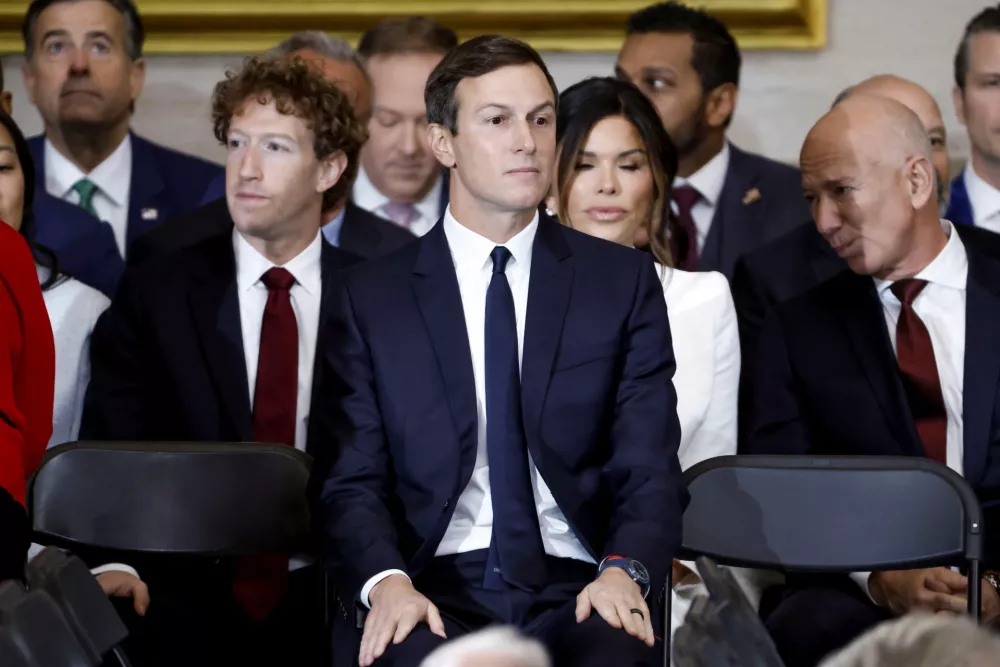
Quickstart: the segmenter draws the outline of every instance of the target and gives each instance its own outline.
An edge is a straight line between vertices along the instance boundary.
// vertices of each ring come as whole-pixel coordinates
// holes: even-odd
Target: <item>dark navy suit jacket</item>
[[[729,278],[740,256],[782,235],[797,226],[811,221],[811,214],[802,194],[801,179],[799,169],[741,150],[730,143],[730,160],[722,192],[716,206],[713,220],[698,262],[698,271],[719,271]]]
[[[670,559],[680,545],[681,517],[687,498],[676,457],[680,434],[672,377],[675,367],[663,290],[649,255],[576,232],[543,217],[534,240],[523,348],[521,387],[524,428],[530,454],[577,537],[597,561],[614,552],[640,560],[650,569],[654,591],[663,585]],[[313,412],[321,421],[319,438],[337,451],[321,491],[325,546],[342,597],[355,598],[368,578],[391,568],[417,574],[434,555],[461,494],[471,478],[477,453],[477,399],[462,300],[443,225],[439,223],[421,239],[390,255],[370,260],[345,272],[342,300],[326,328],[324,407]]]
[[[879,298],[872,278],[845,271],[804,293],[771,309],[759,337],[753,392],[752,430],[741,454],[925,456],[903,388]],[[965,242],[969,265],[967,290],[963,404],[964,438],[964,476],[976,492],[989,518],[1000,505],[1000,341],[1000,260]],[[986,559],[995,563],[1000,555],[998,533],[987,533]]]
[[[945,217],[954,222],[970,225],[974,225],[974,216],[970,200],[965,185],[963,169],[951,182],[949,204]]]
[[[158,145],[131,133],[132,151],[132,172],[127,233],[127,248],[139,236],[160,224],[164,220],[197,208],[208,185],[222,170],[218,165]],[[110,228],[87,214],[85,219],[62,217],[37,219],[37,239],[56,253],[62,267],[78,279],[112,296],[124,267]],[[36,198],[45,193],[44,136],[36,136],[28,140],[36,167]],[[118,260],[110,260],[112,251]]]

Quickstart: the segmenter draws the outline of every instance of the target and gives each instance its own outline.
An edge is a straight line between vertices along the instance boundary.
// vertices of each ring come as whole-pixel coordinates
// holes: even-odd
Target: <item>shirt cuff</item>
[[[105,572],[116,571],[124,572],[133,576],[136,578],[141,580],[141,578],[135,569],[125,564],[119,563],[110,563],[91,569],[92,575],[96,576]]]
[[[879,605],[874,599],[871,594],[869,586],[869,580],[872,573],[870,572],[856,572],[850,574],[850,578],[862,589],[865,594],[874,604]]]
[[[397,574],[401,574],[409,579],[408,575],[401,570],[395,569],[391,569],[382,572],[374,576],[367,581],[361,590],[359,597],[361,602],[365,607],[370,609],[369,595],[372,589],[376,585],[389,576]]]

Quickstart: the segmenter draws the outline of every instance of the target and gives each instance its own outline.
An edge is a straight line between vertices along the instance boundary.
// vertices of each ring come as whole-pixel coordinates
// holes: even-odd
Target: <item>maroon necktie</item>
[[[260,279],[268,290],[268,297],[262,321],[254,398],[253,421],[253,439],[258,442],[294,446],[298,382],[298,327],[288,292],[296,280],[286,269],[275,267],[267,271]],[[273,610],[287,590],[288,560],[287,555],[263,555],[237,559],[233,594],[253,620],[262,620]]]
[[[927,328],[912,307],[914,301],[926,285],[928,281],[913,279],[906,279],[893,283],[890,289],[903,305],[897,324],[897,354],[900,374],[911,410],[927,457],[940,463],[947,464],[946,447],[947,416],[931,339]]]
[[[671,249],[674,259],[675,267],[684,270],[692,271],[697,269],[698,261],[697,229],[692,216],[692,208],[701,198],[701,194],[694,188],[690,186],[682,186],[672,189],[672,199],[676,203],[678,212],[678,228],[674,230],[671,236]]]

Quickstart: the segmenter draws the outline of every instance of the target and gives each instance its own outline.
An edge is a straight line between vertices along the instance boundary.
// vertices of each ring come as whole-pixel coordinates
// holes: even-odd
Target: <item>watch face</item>
[[[649,583],[649,575],[645,567],[637,560],[630,560],[628,568],[629,572],[634,578],[640,582],[645,583]]]

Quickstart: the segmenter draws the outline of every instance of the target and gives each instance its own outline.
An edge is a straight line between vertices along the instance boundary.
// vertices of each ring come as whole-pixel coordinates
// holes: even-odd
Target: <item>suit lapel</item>
[[[252,416],[250,406],[250,390],[247,376],[236,277],[235,259],[229,234],[222,234],[212,241],[211,259],[202,267],[197,286],[188,296],[195,324],[202,346],[205,362],[225,410],[241,440],[248,442],[253,440]]]
[[[454,265],[441,220],[422,238],[414,268],[414,288],[416,299],[438,362],[457,435],[462,447],[476,449],[478,416],[476,405],[476,391],[467,328]]]
[[[379,232],[374,226],[366,224],[358,215],[360,209],[351,202],[347,202],[345,208],[338,245],[342,248],[366,257],[370,257],[377,254],[380,238]]]
[[[158,225],[170,213],[164,209],[164,199],[160,196],[165,187],[150,144],[132,133],[131,137],[132,149],[132,173],[129,200],[129,209],[127,233],[127,245],[131,244],[135,239]]]
[[[881,303],[872,278],[848,272],[832,280],[826,292],[833,300],[837,319],[845,330],[853,349],[885,416],[886,420],[901,446],[905,455],[914,456],[925,456],[924,451],[916,429],[899,375],[898,366],[888,333]]]
[[[1000,333],[1000,264],[971,250],[966,244],[969,268],[966,297],[966,341],[963,390],[964,475],[974,486],[984,474],[991,436],[998,384],[1000,380],[1000,345],[997,338]]]
[[[698,265],[699,270],[709,270],[722,271],[727,267],[731,267],[743,250],[752,246],[752,234],[758,226],[746,218],[751,216],[755,219],[766,214],[766,199],[759,199],[744,205],[744,196],[753,188],[758,176],[745,158],[745,154],[730,143],[730,158],[724,183]]]
[[[974,216],[965,183],[963,170],[951,183],[950,189],[949,204],[945,218],[952,222],[971,225],[974,224]]]
[[[525,430],[530,433],[537,430],[554,362],[562,332],[574,274],[572,263],[566,260],[572,255],[559,224],[541,215],[533,248],[521,366],[522,406]]]

